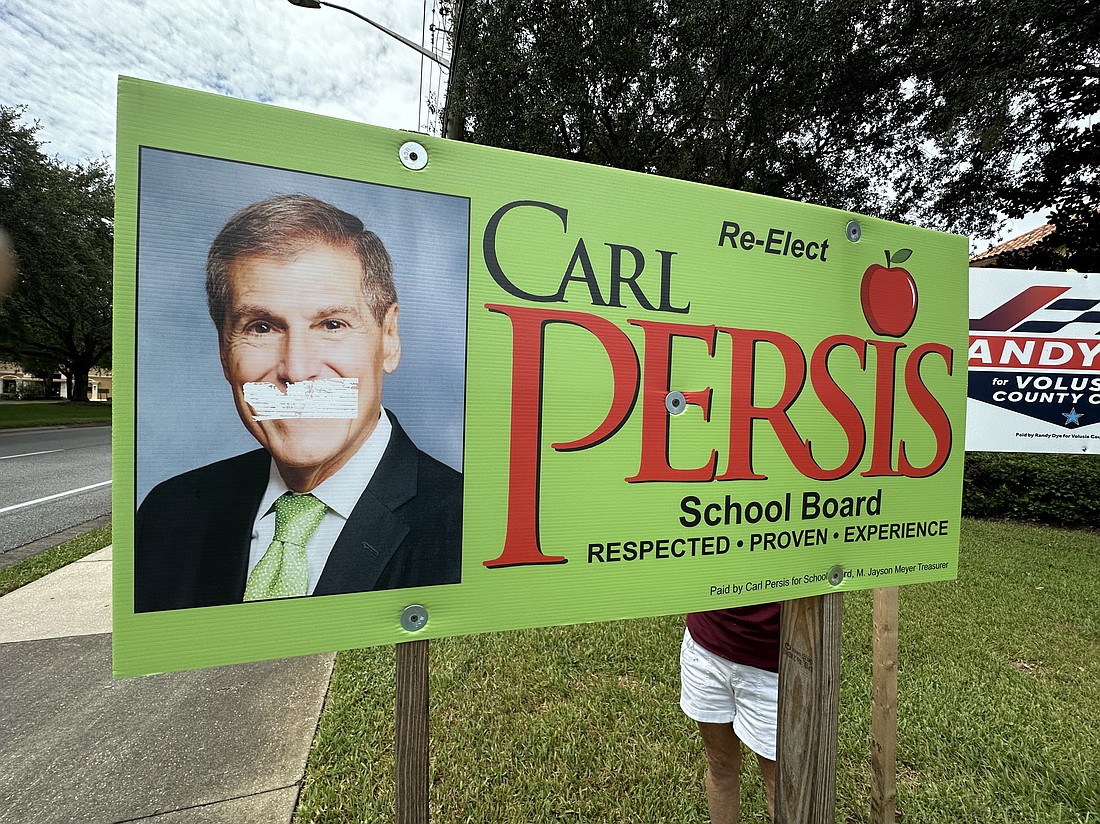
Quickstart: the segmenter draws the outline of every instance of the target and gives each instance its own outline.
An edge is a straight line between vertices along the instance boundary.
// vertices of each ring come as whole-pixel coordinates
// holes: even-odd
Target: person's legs
[[[764,784],[770,821],[774,821],[775,817],[775,791],[776,769],[776,761],[768,759],[763,756],[757,756]]]
[[[774,673],[727,661],[697,645],[686,631],[681,649],[681,708],[698,724],[707,759],[706,782],[707,801],[712,824],[737,824],[739,818],[741,749],[742,743],[758,757],[765,788],[769,814],[774,821],[775,753],[778,677]]]
[[[706,791],[711,824],[735,824],[739,821],[740,793],[741,743],[729,724],[697,722],[704,745],[707,763],[706,776]]]
[[[732,724],[735,736],[740,739],[749,750],[756,754],[762,775],[770,819],[774,821],[775,799],[776,741],[778,698],[778,675],[774,673],[748,666],[736,665],[732,681],[737,702],[737,711]]]

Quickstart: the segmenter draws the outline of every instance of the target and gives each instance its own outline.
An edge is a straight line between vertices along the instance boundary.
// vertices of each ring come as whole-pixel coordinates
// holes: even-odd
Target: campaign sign
[[[970,270],[970,310],[969,381],[966,450],[1087,454],[1100,454],[1100,275],[1075,273],[974,268]]]
[[[388,130],[123,78],[119,93],[115,298],[114,670],[130,675],[464,634],[687,612],[956,577],[959,541],[966,371],[966,240],[956,237],[795,202]]]

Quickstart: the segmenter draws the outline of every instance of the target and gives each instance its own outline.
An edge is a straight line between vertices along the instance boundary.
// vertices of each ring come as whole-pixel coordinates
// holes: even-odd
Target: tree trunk
[[[89,369],[76,366],[68,377],[70,402],[87,402],[89,393]]]

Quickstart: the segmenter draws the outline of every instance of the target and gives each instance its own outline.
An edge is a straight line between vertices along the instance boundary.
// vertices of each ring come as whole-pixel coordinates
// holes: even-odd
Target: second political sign
[[[967,450],[1083,454],[1100,454],[1100,284],[1100,275],[1083,273],[975,268],[970,273],[969,401],[966,442]]]

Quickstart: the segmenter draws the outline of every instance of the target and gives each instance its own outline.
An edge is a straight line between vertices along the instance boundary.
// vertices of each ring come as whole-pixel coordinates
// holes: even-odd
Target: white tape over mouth
[[[334,378],[285,384],[285,393],[275,384],[264,382],[248,382],[243,385],[244,400],[252,408],[254,421],[302,418],[319,419],[355,419],[358,413],[358,378]]]

